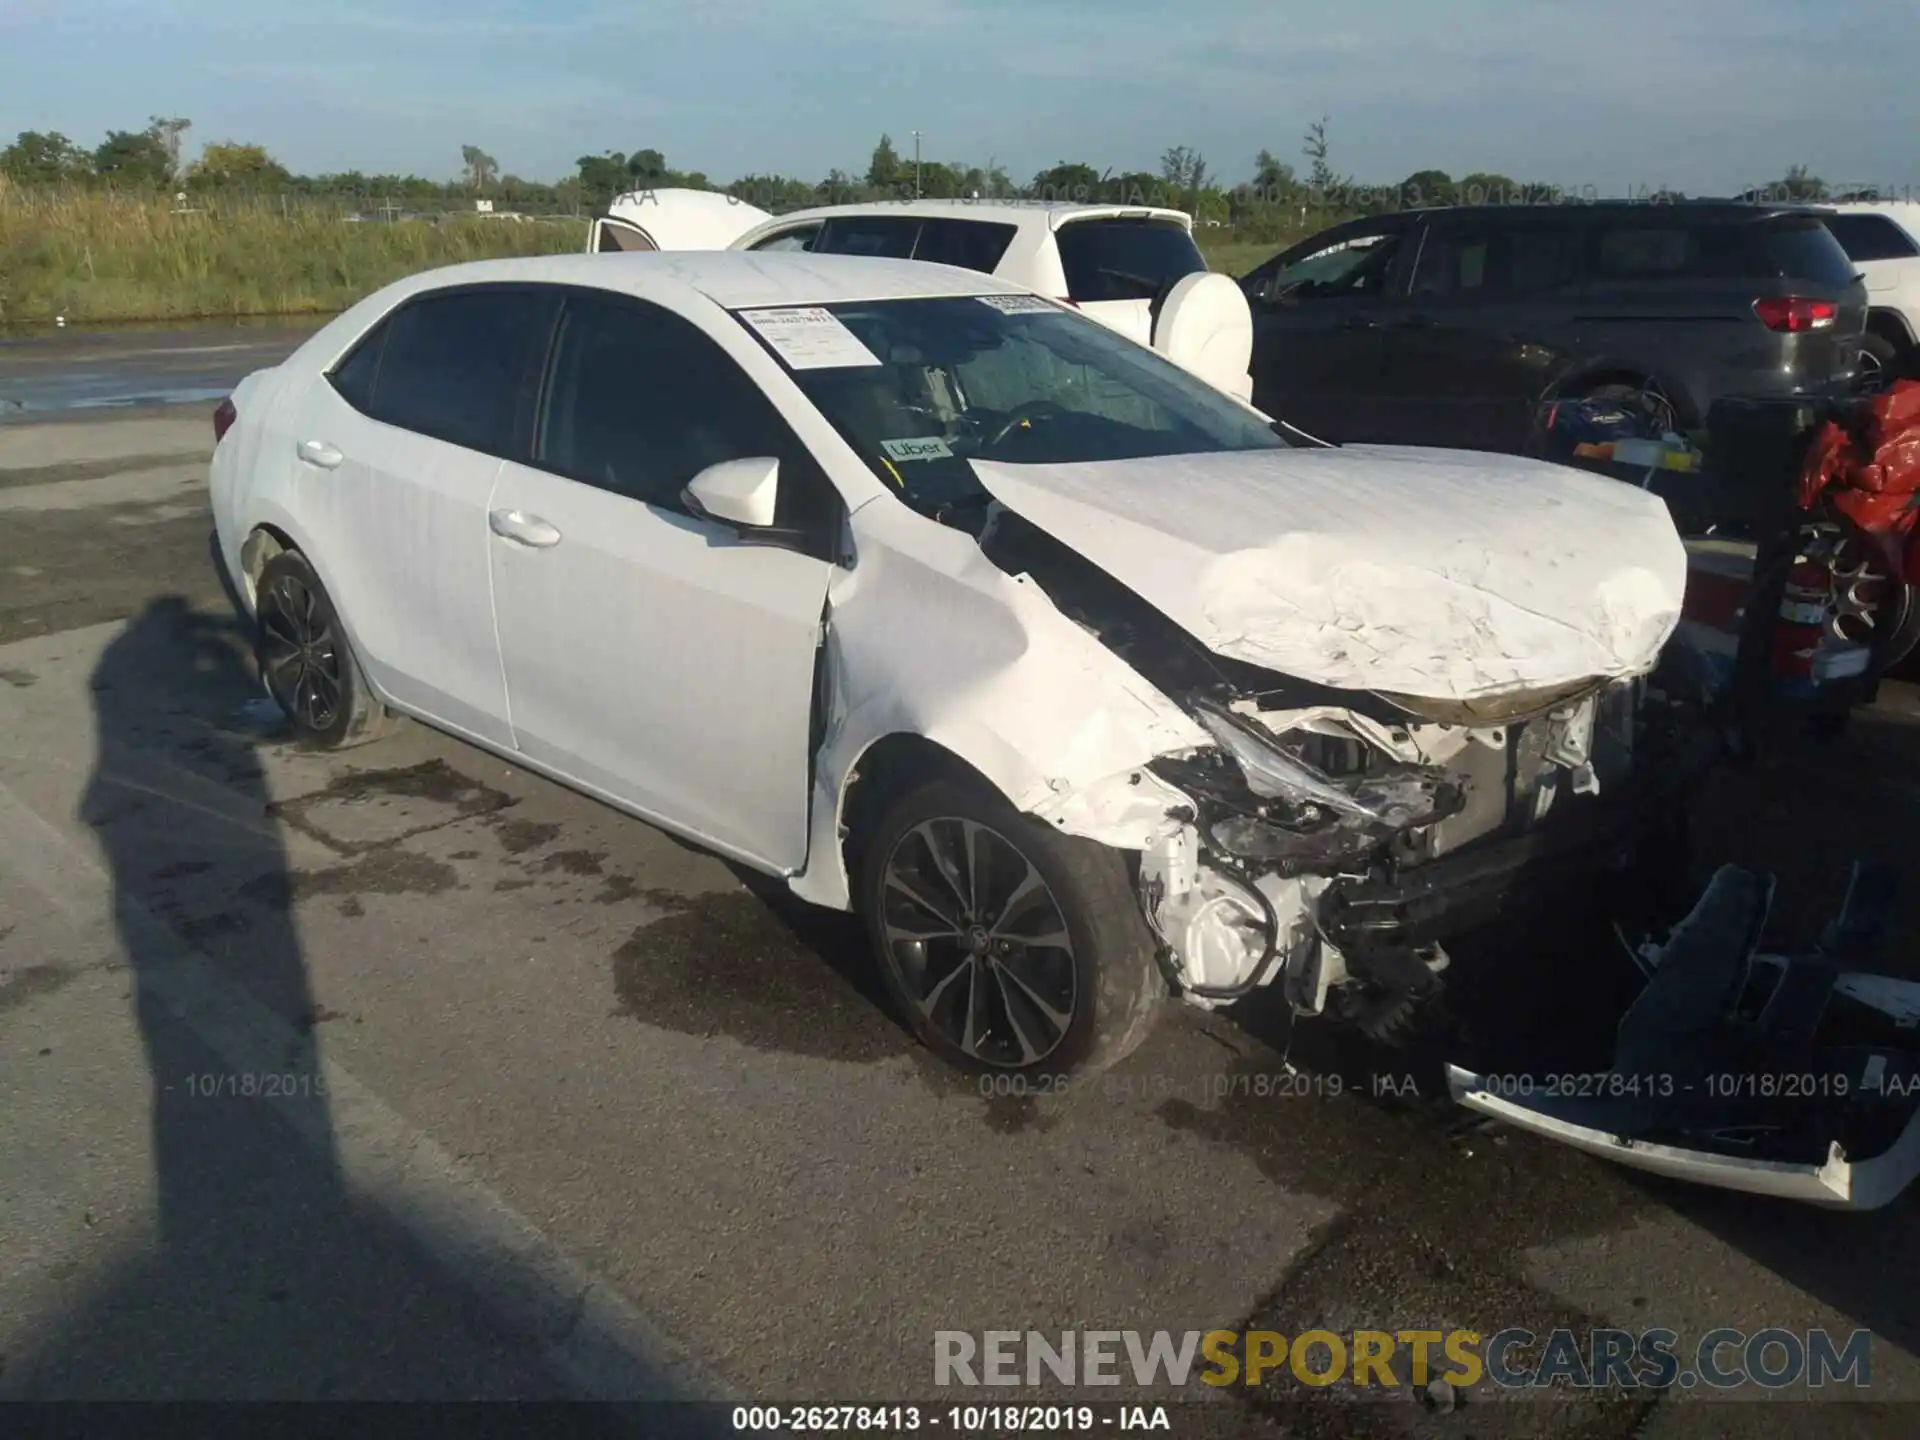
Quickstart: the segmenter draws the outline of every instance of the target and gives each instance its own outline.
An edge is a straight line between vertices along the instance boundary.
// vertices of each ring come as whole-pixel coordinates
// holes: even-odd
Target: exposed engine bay
[[[1444,701],[1318,686],[1214,654],[1098,567],[1012,512],[993,508],[979,534],[985,554],[1008,573],[1028,575],[1058,607],[1183,708],[1216,740],[1217,746],[1152,761],[1154,774],[1192,801],[1175,829],[1141,855],[1138,879],[1143,910],[1164,947],[1163,966],[1182,999],[1212,1009],[1278,981],[1299,1014],[1334,1013],[1388,1039],[1447,967],[1444,937],[1529,899],[1544,900],[1545,875],[1556,859],[1587,868],[1626,859],[1645,803],[1641,773],[1677,774],[1667,759],[1648,765],[1642,751],[1671,742],[1673,727],[1659,723],[1665,702],[1644,676],[1508,694],[1496,700]]]

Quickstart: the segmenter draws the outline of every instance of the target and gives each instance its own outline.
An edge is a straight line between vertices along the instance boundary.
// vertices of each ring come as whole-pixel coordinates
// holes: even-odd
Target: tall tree
[[[60,132],[41,132],[23,131],[12,144],[0,150],[0,173],[17,184],[52,184],[78,179],[87,174],[90,168],[89,156]]]
[[[1100,192],[1103,177],[1092,166],[1082,163],[1061,161],[1035,175],[1031,189],[1037,199],[1071,201],[1095,198]]]
[[[904,177],[903,166],[889,135],[883,133],[872,152],[866,178],[867,184],[877,188],[890,189],[898,185]]]
[[[1256,157],[1254,175],[1251,183],[1255,200],[1266,203],[1279,203],[1291,200],[1297,184],[1294,167],[1278,159],[1270,150],[1262,149]]]
[[[101,176],[116,184],[132,186],[157,186],[169,183],[173,175],[172,161],[161,138],[151,129],[142,132],[110,131],[93,153],[94,170]]]
[[[1522,188],[1511,178],[1497,173],[1475,172],[1461,178],[1454,187],[1456,202],[1470,205],[1509,204],[1525,197]]]
[[[1400,185],[1400,203],[1407,208],[1453,205],[1456,188],[1449,174],[1442,170],[1428,169],[1413,173]]]
[[[478,146],[463,145],[461,150],[465,172],[464,176],[465,182],[471,189],[484,190],[499,174],[497,161]]]
[[[231,142],[208,143],[200,157],[186,172],[185,179],[188,184],[206,188],[228,188],[240,186],[262,189],[280,189],[291,179],[289,172],[261,146]]]
[[[626,170],[635,187],[641,189],[657,188],[665,184],[669,173],[664,156],[658,149],[643,149],[631,153],[626,159]]]
[[[1330,117],[1323,115],[1319,120],[1311,123],[1303,140],[1302,150],[1310,165],[1308,182],[1317,196],[1324,197],[1336,186],[1336,175],[1330,165],[1327,129]]]
[[[626,156],[620,152],[610,151],[600,155],[582,156],[576,161],[581,204],[589,208],[602,209],[618,194],[629,188],[629,176]]]
[[[1168,190],[1168,203],[1192,212],[1197,210],[1208,175],[1207,162],[1198,151],[1180,144],[1164,152],[1161,161],[1161,177]]]

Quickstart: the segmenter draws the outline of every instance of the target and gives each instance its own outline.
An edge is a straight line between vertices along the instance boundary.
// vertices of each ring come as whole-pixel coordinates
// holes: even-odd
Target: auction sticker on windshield
[[[1058,308],[1040,296],[1015,295],[989,295],[976,297],[982,303],[1003,313],[1012,314],[1021,313],[1049,312]]]
[[[881,361],[829,310],[819,307],[794,307],[740,311],[740,317],[767,341],[776,354],[795,370],[881,365]]]

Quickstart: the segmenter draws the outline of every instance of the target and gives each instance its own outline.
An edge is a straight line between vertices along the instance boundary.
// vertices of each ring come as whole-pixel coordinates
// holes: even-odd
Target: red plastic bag
[[[1809,510],[1823,493],[1836,490],[1860,492],[1880,497],[1911,497],[1920,491],[1920,381],[1902,380],[1841,420],[1829,421],[1811,444],[1802,473],[1800,504]],[[1904,504],[1890,507],[1876,505],[1863,508],[1888,517],[1907,508]]]

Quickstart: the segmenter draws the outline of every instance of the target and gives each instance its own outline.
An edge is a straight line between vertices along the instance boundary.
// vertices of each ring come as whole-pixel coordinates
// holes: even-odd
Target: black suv
[[[1522,452],[1532,445],[1540,401],[1651,390],[1665,399],[1682,429],[1701,423],[1712,400],[1722,396],[1832,395],[1852,385],[1868,313],[1865,283],[1814,207],[1713,201],[1485,206],[1409,211],[1340,224],[1290,248],[1242,277],[1254,313],[1253,402],[1264,411],[1333,442],[1431,445]]]

